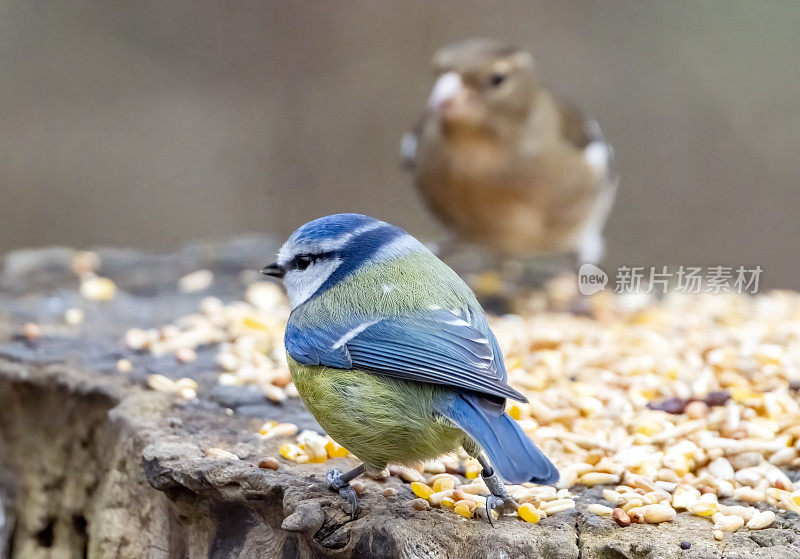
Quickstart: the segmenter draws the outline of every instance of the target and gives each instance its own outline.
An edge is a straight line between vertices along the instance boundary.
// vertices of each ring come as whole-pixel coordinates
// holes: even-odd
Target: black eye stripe
[[[305,255],[298,255],[293,260],[295,268],[302,270],[304,270],[315,260],[311,256]]]
[[[330,251],[321,253],[313,254],[306,253],[295,255],[294,258],[285,265],[286,271],[295,270],[295,269],[304,270],[311,264],[321,259],[325,259],[334,256],[334,252]]]

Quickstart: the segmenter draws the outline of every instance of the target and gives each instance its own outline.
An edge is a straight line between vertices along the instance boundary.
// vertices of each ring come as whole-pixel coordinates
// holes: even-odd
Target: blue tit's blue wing
[[[335,329],[307,328],[299,329],[290,321],[287,325],[285,333],[285,346],[288,353],[295,361],[308,365],[323,365],[336,368],[348,369],[352,367],[352,361],[346,347],[336,345],[339,332]]]
[[[501,398],[510,398],[525,401],[525,397],[507,385],[505,368],[497,342],[482,317],[468,312],[433,307],[413,315],[384,317],[336,326],[309,328],[299,328],[290,322],[287,326],[285,341],[288,354],[298,362],[340,368],[359,368],[400,378],[464,389]]]

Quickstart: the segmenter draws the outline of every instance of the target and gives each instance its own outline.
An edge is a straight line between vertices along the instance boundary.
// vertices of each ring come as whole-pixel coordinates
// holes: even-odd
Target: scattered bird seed
[[[362,481],[358,480],[354,480],[350,482],[350,486],[353,488],[357,495],[362,495],[365,491],[366,487],[364,483]]]
[[[631,523],[631,519],[628,515],[623,509],[619,508],[615,508],[612,512],[612,518],[618,525],[622,527],[628,527]]]
[[[97,301],[108,301],[114,298],[116,291],[116,285],[111,279],[97,276],[89,276],[82,280],[79,289],[81,296],[88,300]]]
[[[32,341],[37,339],[42,336],[42,331],[41,327],[37,324],[29,322],[24,325],[23,329],[23,333],[25,338]]]
[[[152,389],[161,392],[175,393],[184,399],[189,400],[196,398],[197,383],[193,379],[187,378],[182,378],[176,381],[162,375],[156,374],[151,374],[147,379],[147,385]]]
[[[207,458],[214,459],[239,460],[239,457],[235,454],[220,448],[213,447],[209,448],[205,451],[205,455]]]
[[[563,300],[567,284],[558,284],[546,293],[517,301],[519,314],[488,318],[504,354],[510,384],[529,398],[527,404],[509,402],[508,412],[557,466],[562,476],[557,488],[526,484],[508,487],[511,496],[545,515],[574,508],[571,485],[603,485],[604,506],[596,502],[589,507],[625,527],[634,520],[652,523],[672,520],[677,510],[720,520],[719,526],[731,527],[741,522],[752,530],[775,521],[748,505],[770,506],[800,513],[800,483],[787,477],[782,468],[800,468],[800,296],[780,290],[752,297],[736,295],[671,296],[660,302],[646,296],[634,298],[602,292],[591,299],[596,320],[542,311],[541,297]],[[282,336],[290,307],[276,284],[258,281],[248,286],[244,301],[225,303],[211,296],[201,300],[198,311],[158,330],[129,330],[125,342],[131,349],[161,354],[206,345],[216,346],[220,385],[259,387],[273,402],[298,395],[287,368]],[[415,494],[429,505],[458,509],[465,516],[480,515],[488,491],[480,478],[481,466],[462,452],[415,467],[391,466],[388,471],[413,486]],[[282,457],[300,463],[324,461],[349,454],[330,438],[285,428],[272,432],[273,424],[261,436],[297,437],[281,446]],[[732,496],[743,510],[718,503]],[[435,476],[459,473],[451,482]]]
[[[776,516],[773,511],[766,510],[766,511],[757,512],[746,524],[746,528],[753,530],[763,529],[771,525],[775,520]]]
[[[70,308],[65,311],[64,315],[64,319],[65,323],[72,326],[76,326],[81,324],[84,320],[84,310],[77,308]]]
[[[189,363],[194,362],[197,358],[197,354],[193,349],[189,348],[181,348],[176,351],[175,356],[178,361],[182,363]]]
[[[180,278],[178,284],[179,291],[183,293],[192,293],[206,290],[212,285],[214,278],[214,274],[209,270],[199,270],[188,274]]]
[[[426,499],[422,498],[416,498],[411,502],[411,506],[416,510],[420,511],[424,511],[430,509],[430,504]]]
[[[101,259],[96,253],[88,251],[79,251],[73,255],[71,262],[71,268],[74,274],[80,277],[94,273],[101,266]]]
[[[519,517],[528,522],[533,523],[538,523],[542,516],[542,512],[530,503],[524,503],[519,506],[517,513]]]
[[[277,471],[280,466],[279,462],[276,458],[272,457],[266,457],[261,459],[258,463],[258,467],[264,469],[268,469]]]
[[[591,513],[600,516],[606,517],[612,515],[613,509],[604,505],[600,504],[592,503],[587,506],[587,510]]]

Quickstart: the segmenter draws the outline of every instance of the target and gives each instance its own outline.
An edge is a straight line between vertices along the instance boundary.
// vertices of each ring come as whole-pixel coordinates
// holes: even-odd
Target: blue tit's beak
[[[279,278],[283,278],[285,274],[285,270],[280,266],[279,266],[277,262],[273,262],[262,268],[260,272],[265,275],[274,277]]]

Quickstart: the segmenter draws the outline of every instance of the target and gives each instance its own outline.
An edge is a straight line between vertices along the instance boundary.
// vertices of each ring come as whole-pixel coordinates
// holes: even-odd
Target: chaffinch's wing
[[[613,149],[606,139],[597,121],[584,113],[570,100],[560,96],[556,98],[562,138],[567,142],[582,150],[587,161],[596,169],[604,174],[607,178],[607,182],[612,182],[615,189],[616,173]]]
[[[419,142],[419,138],[424,121],[425,120],[420,120],[413,128],[404,134],[401,140],[400,151],[401,168],[408,170],[413,170],[416,162],[416,154]]]

